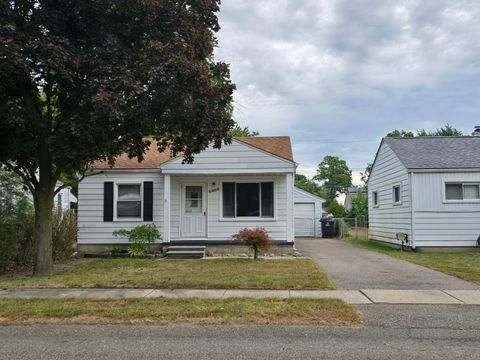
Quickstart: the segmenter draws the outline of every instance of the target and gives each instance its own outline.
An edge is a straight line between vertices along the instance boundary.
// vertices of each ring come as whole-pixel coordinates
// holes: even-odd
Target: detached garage
[[[322,207],[325,200],[301,189],[294,187],[294,217],[295,237],[321,237],[321,225],[319,221],[322,215]]]

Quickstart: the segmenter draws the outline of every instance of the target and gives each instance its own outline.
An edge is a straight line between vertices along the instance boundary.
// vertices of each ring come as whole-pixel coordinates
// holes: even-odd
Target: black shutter
[[[104,182],[104,220],[105,222],[109,221],[113,221],[113,208],[114,204],[113,191],[113,186],[114,186],[113,182]]]
[[[143,220],[146,221],[153,221],[153,182],[144,182],[143,191]]]

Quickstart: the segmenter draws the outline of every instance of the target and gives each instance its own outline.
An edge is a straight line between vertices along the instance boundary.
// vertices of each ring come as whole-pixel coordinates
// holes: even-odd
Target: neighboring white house
[[[480,136],[455,137],[384,138],[379,147],[368,182],[369,200],[369,236],[375,240],[399,244],[397,233],[408,235],[409,245],[414,248],[431,247],[473,247],[478,245],[480,237]]]
[[[62,189],[55,195],[54,200],[54,207],[61,208],[65,210],[70,209],[72,204],[73,203],[77,203],[77,198],[72,194],[70,186]],[[56,189],[61,186],[64,185],[60,182],[57,182],[56,187]]]
[[[294,212],[295,234],[296,237],[321,237],[321,225],[320,220],[322,216],[322,209],[326,200],[296,187],[294,189]]]
[[[100,174],[87,177],[79,184],[78,215],[79,230],[78,239],[79,250],[83,248],[93,249],[92,245],[127,243],[127,239],[119,239],[112,236],[114,230],[122,228],[129,229],[145,223],[154,223],[162,234],[161,242],[169,244],[233,245],[232,235],[245,227],[264,227],[270,234],[277,246],[294,246],[293,182],[296,165],[294,161],[289,137],[252,137],[247,138],[234,138],[231,144],[218,149],[211,147],[196,155],[193,164],[183,164],[181,155],[172,159],[169,151],[159,153],[153,141],[141,163],[124,155],[119,157],[112,169],[104,162],[97,163],[92,170]]]

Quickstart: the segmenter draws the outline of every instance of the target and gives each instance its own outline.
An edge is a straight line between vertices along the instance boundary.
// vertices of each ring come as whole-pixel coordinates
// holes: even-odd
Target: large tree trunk
[[[38,188],[34,197],[35,213],[35,231],[34,235],[35,249],[35,262],[33,274],[35,276],[40,276],[51,275],[53,271],[52,240],[52,226],[53,194],[54,188],[52,188],[47,184],[40,183]]]
[[[35,246],[35,260],[33,276],[42,276],[51,275],[53,271],[52,236],[52,215],[54,194],[56,182],[53,178],[52,169],[52,158],[47,146],[46,142],[42,141],[39,145],[39,180],[34,193],[35,217],[35,232],[34,236]]]

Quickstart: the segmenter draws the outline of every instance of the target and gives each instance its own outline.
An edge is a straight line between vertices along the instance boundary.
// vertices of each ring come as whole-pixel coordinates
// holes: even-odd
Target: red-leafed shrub
[[[273,242],[268,233],[264,228],[258,228],[252,229],[246,228],[233,235],[234,240],[242,241],[248,246],[253,249],[254,253],[254,259],[258,259],[258,250],[267,251],[273,246]]]

